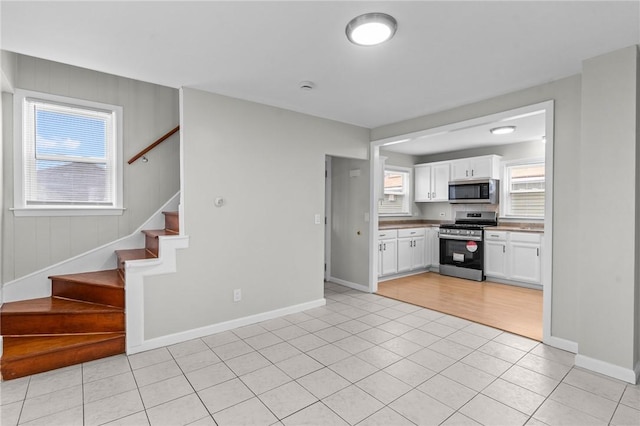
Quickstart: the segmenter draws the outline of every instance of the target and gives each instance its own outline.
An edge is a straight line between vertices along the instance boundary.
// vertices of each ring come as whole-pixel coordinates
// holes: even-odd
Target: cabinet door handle
[[[537,255],[539,258],[539,250],[541,249],[537,248],[536,251],[537,249]]]
[[[381,253],[382,249],[382,243],[380,243],[379,246],[379,250]]]
[[[383,243],[383,250],[386,251],[386,243]]]
[[[469,174],[468,175],[468,170],[465,170],[465,174],[467,178]]]
[[[506,249],[504,245],[502,246],[503,250],[503,253],[507,252],[506,251]]]
[[[432,194],[432,199],[435,199],[436,198],[436,194],[434,191]]]
[[[471,173],[472,178],[474,175],[474,171],[472,168]]]

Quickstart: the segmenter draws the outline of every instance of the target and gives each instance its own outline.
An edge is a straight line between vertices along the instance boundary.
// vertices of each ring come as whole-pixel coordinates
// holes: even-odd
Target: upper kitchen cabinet
[[[414,175],[415,183],[414,202],[444,202],[448,201],[448,185],[450,174],[450,162],[440,162],[434,163],[419,164],[414,166]]]
[[[500,175],[500,163],[501,157],[497,155],[488,155],[486,156],[474,157],[451,161],[451,180],[477,179],[486,178],[499,179]]]

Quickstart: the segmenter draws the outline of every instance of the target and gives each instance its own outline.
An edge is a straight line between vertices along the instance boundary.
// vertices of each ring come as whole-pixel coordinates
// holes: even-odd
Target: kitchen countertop
[[[432,220],[423,220],[421,221],[396,221],[380,222],[378,228],[380,230],[402,229],[417,228],[438,227],[442,224],[447,223],[453,223],[446,221],[441,222]],[[528,223],[504,223],[497,226],[487,228],[490,230],[516,232],[544,233],[544,229],[543,224],[533,223]]]

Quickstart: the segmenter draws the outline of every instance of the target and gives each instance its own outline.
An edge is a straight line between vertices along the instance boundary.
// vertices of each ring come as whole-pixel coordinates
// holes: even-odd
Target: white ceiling
[[[371,128],[458,106],[579,73],[582,60],[640,42],[640,10],[639,1],[466,1],[393,1],[383,2],[349,1],[226,2],[216,1],[111,2],[7,1],[0,2],[2,49],[173,87],[192,87]],[[361,47],[350,44],[345,37],[345,26],[352,17],[371,11],[390,13],[398,20],[398,30],[393,40],[376,47]],[[297,84],[305,79],[316,83],[314,91],[301,91]]]
[[[537,141],[541,142],[545,134],[545,110],[539,110],[525,114],[516,113],[512,116],[506,113],[505,117],[485,120],[481,118],[473,119],[474,124],[458,123],[448,126],[444,126],[446,130],[435,129],[418,132],[410,135],[402,135],[392,139],[383,148],[388,151],[412,155],[426,155],[484,147],[510,144],[522,142]],[[515,126],[516,130],[512,134],[499,135],[490,133],[490,129],[502,126]]]

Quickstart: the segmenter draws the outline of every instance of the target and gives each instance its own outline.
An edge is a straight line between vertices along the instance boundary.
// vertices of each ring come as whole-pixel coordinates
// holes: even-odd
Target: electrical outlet
[[[233,301],[235,302],[239,302],[241,299],[242,298],[241,289],[234,289],[233,294]]]

